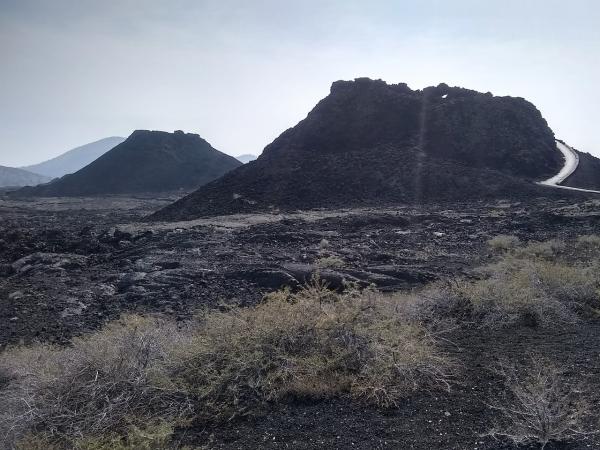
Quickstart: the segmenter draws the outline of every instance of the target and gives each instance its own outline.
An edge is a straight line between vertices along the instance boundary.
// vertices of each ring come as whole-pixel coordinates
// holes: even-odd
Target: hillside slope
[[[51,178],[35,173],[30,172],[22,169],[4,166],[0,166],[0,187],[12,187],[31,186],[35,186],[42,183],[46,183],[51,180]]]
[[[536,107],[522,98],[500,97],[445,85],[414,91],[404,84],[388,85],[384,81],[364,79],[333,82],[330,94],[316,105],[303,121],[283,133],[267,147],[259,158],[213,182],[155,214],[153,218],[159,220],[176,220],[216,214],[226,214],[275,208],[284,209],[441,201],[519,195],[531,196],[546,192],[530,181],[547,178],[561,169],[563,156],[556,149],[554,135]]]
[[[600,190],[600,159],[599,159],[588,153],[578,152],[579,158],[579,163],[577,168],[574,173],[567,178],[562,184],[565,186],[596,190]]]
[[[19,190],[14,194],[24,196],[78,196],[168,191],[180,189],[193,189],[217,178],[229,171],[241,165],[239,161],[214,149],[210,144],[195,134],[188,134],[178,131],[171,133],[156,131],[138,130],[123,142],[90,164],[73,174],[67,175],[44,186]]]
[[[61,177],[67,174],[73,173],[89,164],[117,145],[123,142],[126,138],[118,137],[109,137],[78,147],[68,151],[52,159],[36,164],[24,167],[23,169],[53,178]]]

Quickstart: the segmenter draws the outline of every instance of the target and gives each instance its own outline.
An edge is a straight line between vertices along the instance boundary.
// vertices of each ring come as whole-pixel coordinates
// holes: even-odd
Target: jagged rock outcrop
[[[79,196],[169,191],[181,189],[194,189],[219,177],[242,164],[234,158],[218,151],[198,135],[185,133],[181,131],[170,133],[158,131],[137,130],[129,138],[74,174],[67,175],[48,184],[34,188],[23,188],[12,195],[29,196]]]
[[[187,219],[202,216],[263,210],[426,202],[519,195],[537,195],[544,190],[530,182],[554,175],[562,165],[562,158],[556,147],[553,133],[536,107],[522,98],[500,97],[445,85],[413,91],[405,84],[389,85],[382,81],[361,78],[354,81],[340,81],[333,83],[330,94],[318,103],[308,116],[293,128],[287,130],[268,146],[256,161],[235,170],[153,215],[152,219],[163,220]]]

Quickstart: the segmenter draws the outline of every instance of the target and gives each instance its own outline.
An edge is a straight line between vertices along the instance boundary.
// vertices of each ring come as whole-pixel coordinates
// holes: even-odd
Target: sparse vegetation
[[[344,260],[336,256],[329,256],[325,257],[318,258],[315,262],[318,268],[335,268],[342,267],[346,264]]]
[[[507,251],[515,248],[520,245],[520,240],[517,236],[509,235],[498,235],[489,240],[488,241],[488,245],[492,250],[499,251]]]
[[[78,448],[102,448],[108,438],[125,448],[136,438],[140,443],[137,448],[154,448],[155,437],[139,441],[150,433],[140,432],[147,424],[159,421],[168,427],[192,416],[211,421],[225,420],[257,411],[264,404],[294,398],[320,399],[335,396],[344,396],[386,407],[394,406],[402,397],[420,389],[447,388],[453,364],[437,347],[435,338],[424,328],[402,316],[396,299],[368,291],[349,290],[336,294],[315,278],[308,286],[296,293],[282,291],[269,295],[262,304],[249,308],[233,307],[227,310],[208,312],[193,329],[179,330],[170,323],[132,316],[115,323],[88,337],[75,339],[71,347],[62,348],[40,345],[29,348],[15,348],[3,354],[0,365],[8,374],[10,380],[0,407],[3,433],[9,442],[21,440],[22,448],[35,448],[36,442],[52,444],[59,442],[77,443]]]
[[[181,357],[182,364],[176,375],[180,385],[200,398],[212,415],[229,417],[246,413],[266,402],[292,398],[323,398],[340,395],[347,395],[385,406],[393,405],[403,396],[420,388],[446,385],[451,364],[437,349],[433,338],[420,327],[397,314],[395,300],[370,293],[347,292],[341,295],[330,291],[317,279],[296,295],[283,292],[272,295],[257,307],[210,314],[205,320],[199,334]]]
[[[582,262],[566,261],[556,256],[565,251],[565,243],[557,240],[531,243],[523,247],[516,247],[501,256],[497,262],[481,268],[477,279],[461,279],[445,284],[434,284],[423,290],[412,303],[412,315],[429,322],[444,319],[458,319],[487,328],[501,328],[520,325],[547,327],[564,326],[578,321],[581,317],[596,312],[600,306],[600,273],[598,261],[586,259]],[[501,237],[497,248],[507,249],[506,243],[515,241]]]
[[[504,380],[504,389],[497,399],[489,406],[500,414],[495,429],[491,431],[491,435],[509,440],[518,445],[537,445],[543,450],[551,441],[560,442],[570,441],[599,431],[590,427],[589,420],[594,417],[595,412],[585,399],[586,391],[580,386],[573,386],[568,383],[563,371],[549,361],[534,355],[528,364],[518,366],[508,363],[501,364],[498,371]]]
[[[519,248],[515,251],[517,255],[522,258],[534,258],[553,259],[565,250],[566,246],[564,241],[557,239],[552,239],[544,242],[530,242],[524,247]]]
[[[600,236],[595,234],[589,235],[583,235],[578,237],[576,243],[576,248],[581,257],[585,257],[596,258],[600,257]]]
[[[74,448],[78,450],[163,450],[167,448],[174,448],[171,444],[173,429],[172,425],[166,422],[158,422],[147,424],[142,427],[132,426],[128,428],[125,435],[114,432],[110,432],[100,436],[86,436],[72,439],[68,442],[58,442],[56,438],[47,433],[27,434],[16,443],[15,450],[64,450],[68,448]]]
[[[495,328],[524,324],[535,326],[560,326],[578,321],[579,313],[598,307],[599,302],[598,293],[600,278],[595,265],[575,266],[542,260],[523,259],[507,256],[497,263],[482,269],[483,279],[468,282],[462,281],[451,288],[449,295],[457,295],[468,300],[472,310],[472,317],[486,327]]]
[[[547,328],[567,325],[600,308],[600,272],[597,261],[574,262],[561,240],[521,245],[512,236],[497,236],[488,244],[501,252],[496,261],[480,269],[473,277],[434,283],[417,292],[385,295],[348,284],[343,292],[331,291],[317,276],[299,291],[282,290],[267,295],[261,303],[253,307],[226,306],[206,312],[184,327],[159,319],[127,316],[88,336],[76,338],[68,348],[42,344],[10,348],[0,355],[0,431],[7,447],[24,450],[77,448],[83,450],[112,449],[157,449],[170,447],[174,428],[193,419],[202,423],[222,423],[236,417],[256,414],[271,404],[297,399],[314,400],[342,397],[386,408],[396,406],[404,397],[423,390],[448,388],[456,363],[442,351],[438,341],[440,334],[464,325],[491,329],[527,325]],[[573,439],[585,432],[590,410],[579,390],[569,390],[562,373],[550,363],[537,358],[527,368],[504,363],[501,373],[508,387],[492,406],[501,415],[493,435],[521,444],[537,443],[543,448],[549,442]],[[337,267],[345,262],[335,256],[323,256],[316,261],[319,267]],[[595,245],[593,238],[578,239],[578,245]]]
[[[126,434],[132,429],[146,427],[148,423],[158,420],[179,420],[191,412],[186,397],[170,388],[164,377],[166,368],[172,365],[170,358],[172,348],[183,344],[182,336],[171,323],[133,316],[128,316],[98,332],[82,338],[75,339],[70,347],[61,348],[47,345],[11,349],[0,355],[0,365],[7,374],[10,382],[0,396],[0,433],[8,443],[32,433],[35,439],[40,438],[70,442],[81,437],[91,438],[116,433]]]

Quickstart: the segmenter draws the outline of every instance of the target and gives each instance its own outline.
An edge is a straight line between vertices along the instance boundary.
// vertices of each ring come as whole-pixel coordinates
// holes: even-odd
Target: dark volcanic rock
[[[532,180],[541,180],[557,173],[562,165],[562,158],[555,145],[554,135],[537,109],[523,98],[499,97],[444,85],[413,91],[404,84],[389,85],[380,80],[359,79],[332,83],[331,94],[324,99],[296,126],[286,131],[267,147],[258,159],[243,166],[156,213],[152,218],[160,220],[186,219],[203,216],[279,208],[285,210],[304,208],[408,203],[505,196],[529,196],[549,192],[531,184]]]
[[[600,190],[600,159],[599,159],[588,153],[578,152],[579,156],[579,164],[575,172],[565,180],[562,184],[566,186],[573,187],[595,190]]]
[[[13,195],[32,196],[79,196],[167,191],[188,188],[196,188],[219,177],[225,173],[241,165],[239,161],[214,149],[210,144],[195,134],[188,134],[178,131],[171,133],[156,131],[137,130],[129,138],[74,174],[70,174],[45,185],[32,188],[23,188]]]

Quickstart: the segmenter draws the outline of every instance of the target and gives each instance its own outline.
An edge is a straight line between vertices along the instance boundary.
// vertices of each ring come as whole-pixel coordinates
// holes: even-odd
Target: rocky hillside
[[[50,181],[51,178],[21,169],[10,167],[0,166],[0,187],[10,187],[33,186]]]
[[[536,195],[543,191],[530,181],[544,179],[556,173],[562,165],[562,156],[556,149],[553,133],[535,106],[521,98],[500,97],[445,85],[413,91],[405,84],[389,85],[382,81],[363,79],[333,82],[330,94],[316,105],[303,121],[283,133],[251,164],[243,166],[155,214],[153,218],[163,220],[187,219],[200,216],[260,210],[303,208],[425,202],[518,195]]]
[[[170,133],[157,131],[137,130],[128,139],[77,172],[63,177],[43,186],[18,190],[15,194],[25,196],[78,196],[168,191],[180,189],[193,189],[217,178],[229,171],[241,165],[239,161],[214,149],[210,144],[195,134],[187,134],[181,131]]]
[[[588,153],[580,152],[578,150],[579,158],[579,164],[575,172],[565,180],[562,184],[566,186],[573,187],[596,190],[600,190],[600,159]]]
[[[61,177],[67,174],[73,173],[89,164],[117,145],[123,142],[126,138],[118,137],[108,137],[70,150],[54,158],[34,165],[23,167],[26,170],[53,178]]]

